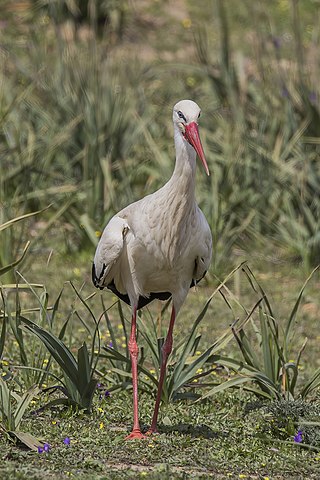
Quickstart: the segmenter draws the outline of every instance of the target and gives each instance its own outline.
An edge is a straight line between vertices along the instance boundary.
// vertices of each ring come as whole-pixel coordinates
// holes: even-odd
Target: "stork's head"
[[[180,131],[185,141],[189,143],[195,150],[202,162],[206,172],[209,176],[209,171],[207,163],[205,157],[199,134],[198,125],[198,120],[200,116],[201,111],[199,106],[194,102],[190,100],[181,100],[174,106],[173,111],[173,121]]]

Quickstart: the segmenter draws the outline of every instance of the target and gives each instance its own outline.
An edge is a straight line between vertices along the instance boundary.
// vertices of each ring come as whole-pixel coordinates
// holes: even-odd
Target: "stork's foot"
[[[125,437],[125,440],[145,439],[147,438],[147,436],[141,433],[141,431],[137,429],[134,429],[129,435]]]

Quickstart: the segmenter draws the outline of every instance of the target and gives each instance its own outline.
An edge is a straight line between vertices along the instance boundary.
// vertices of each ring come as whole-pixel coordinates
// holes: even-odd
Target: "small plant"
[[[90,412],[97,381],[94,378],[100,351],[99,321],[97,321],[87,302],[70,281],[70,285],[76,295],[70,309],[61,325],[59,318],[65,285],[61,290],[53,305],[49,306],[49,295],[44,285],[30,283],[17,271],[17,275],[23,279],[24,283],[0,287],[2,302],[0,317],[3,321],[0,334],[0,353],[10,354],[10,364],[6,369],[9,377],[13,370],[21,372],[23,386],[30,386],[36,384],[45,390],[53,391],[61,390],[67,398],[57,398],[47,405],[65,404],[85,409]],[[74,347],[67,346],[65,340],[68,327],[74,328],[71,320],[74,316],[80,322],[91,340],[91,348],[84,342],[77,352],[76,358],[71,351]],[[82,317],[83,307],[88,311],[95,325],[93,332]],[[13,338],[17,345],[16,352],[13,357],[9,349],[10,342],[7,342],[7,332]],[[50,378],[58,381],[59,385],[46,387]],[[62,371],[62,376],[53,364],[54,359]],[[75,303],[80,300],[81,305],[79,310]],[[30,300],[36,300],[36,305],[30,304]],[[22,291],[24,297],[19,298]],[[39,339],[43,342],[39,346]],[[17,381],[22,381],[18,376]]]
[[[31,332],[39,338],[47,348],[51,355],[56,360],[63,372],[65,382],[60,380],[63,386],[62,390],[67,398],[60,398],[51,402],[47,406],[51,405],[64,404],[70,405],[74,407],[78,406],[89,411],[91,410],[92,400],[96,387],[97,381],[93,378],[94,368],[90,359],[87,347],[85,343],[78,349],[77,360],[73,355],[66,345],[57,337],[53,333],[49,332],[23,317],[24,324],[20,327],[24,330]]]
[[[98,359],[98,354],[95,358],[94,351],[97,334],[99,339],[98,327],[100,323],[96,323],[95,330],[92,339],[91,353],[90,355],[85,341],[78,350],[76,359],[62,339],[67,323],[66,322],[58,337],[51,332],[43,328],[24,317],[21,317],[21,329],[32,333],[38,337],[61,368],[64,377],[64,381],[60,380],[62,384],[62,388],[58,387],[65,394],[67,398],[61,398],[53,400],[46,406],[61,404],[71,405],[73,407],[79,407],[89,412],[91,410],[93,397],[96,388],[97,382],[94,377]],[[95,318],[86,301],[80,295],[73,285],[71,284],[76,294],[83,304],[89,311],[95,322]]]
[[[37,450],[40,445],[41,448],[42,442],[30,434],[20,430],[20,424],[32,400],[36,397],[40,390],[37,386],[32,387],[21,396],[9,388],[5,380],[0,376],[0,428],[7,436],[10,440],[17,439],[33,450]]]
[[[245,415],[248,421],[254,425],[259,434],[269,441],[274,441],[274,439],[284,442],[310,448],[319,449],[320,445],[320,438],[319,405],[317,402],[308,402],[302,399],[290,400],[281,399],[270,402],[265,402],[257,401],[248,403],[245,408]]]
[[[230,387],[237,387],[241,385],[247,390],[265,398],[280,400],[292,400],[299,396],[303,399],[320,386],[320,368],[316,369],[310,379],[297,391],[297,385],[301,356],[306,346],[306,339],[302,344],[294,362],[291,359],[291,348],[294,325],[305,288],[319,267],[315,268],[304,283],[287,321],[282,327],[276,318],[267,295],[248,266],[244,266],[243,270],[254,292],[262,298],[258,311],[258,322],[251,318],[252,325],[256,342],[244,331],[244,324],[238,332],[233,328],[234,336],[239,348],[242,360],[217,356],[215,361],[237,372],[237,376],[215,387],[201,397],[206,398],[220,391]]]
[[[40,385],[46,381],[50,365],[50,360],[44,347],[40,348],[38,342],[34,339],[25,340],[22,329],[20,327],[22,323],[22,317],[27,314],[38,314],[38,320],[41,325],[50,324],[48,320],[48,294],[44,286],[40,284],[31,284],[27,282],[24,284],[13,284],[0,286],[2,302],[2,308],[0,312],[0,317],[3,321],[2,334],[3,341],[0,342],[0,353],[3,353],[5,346],[5,329],[12,334],[17,345],[16,349],[18,356],[14,358],[15,368],[21,369],[24,385],[30,387],[35,384]],[[20,303],[20,293],[23,292],[29,308],[23,309]],[[35,298],[40,307],[30,308],[30,293],[32,298]],[[61,294],[58,299],[51,312],[51,319],[53,320]]]

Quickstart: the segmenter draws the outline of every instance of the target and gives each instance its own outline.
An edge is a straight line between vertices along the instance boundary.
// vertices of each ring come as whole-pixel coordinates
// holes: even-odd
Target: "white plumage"
[[[166,362],[172,346],[172,332],[174,321],[188,293],[190,286],[194,285],[205,275],[210,263],[212,251],[212,238],[208,224],[195,199],[195,173],[197,152],[207,173],[209,173],[199,136],[197,124],[200,113],[200,109],[196,103],[190,100],[182,100],[175,105],[173,111],[174,137],[176,152],[176,162],[173,174],[169,181],[159,190],[124,208],[109,221],[101,237],[95,254],[93,268],[93,282],[99,288],[109,288],[132,307],[132,328],[129,346],[134,344],[130,351],[137,350],[135,339],[136,310],[155,298],[166,299],[172,295],[173,310],[168,334],[163,353]],[[155,432],[162,385],[159,379],[159,387],[154,418],[150,430]],[[127,438],[138,438],[143,437],[136,420],[132,434]],[[136,355],[132,352],[133,370]]]

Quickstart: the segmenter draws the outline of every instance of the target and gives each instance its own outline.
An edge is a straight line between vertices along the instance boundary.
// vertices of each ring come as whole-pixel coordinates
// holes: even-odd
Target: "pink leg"
[[[133,429],[131,433],[125,438],[126,440],[146,438],[141,432],[139,424],[138,409],[138,371],[137,367],[139,350],[136,340],[136,317],[137,309],[135,306],[132,317],[131,330],[130,338],[128,344],[131,359],[132,371],[133,397],[133,411],[134,415],[133,424]]]
[[[149,428],[148,434],[156,433],[157,429],[157,421],[160,403],[163,385],[165,375],[166,371],[167,361],[170,354],[172,350],[173,338],[173,331],[175,319],[176,316],[174,307],[172,307],[172,311],[170,321],[168,332],[166,339],[162,347],[162,358],[158,388],[155,406],[154,412],[150,429]]]

